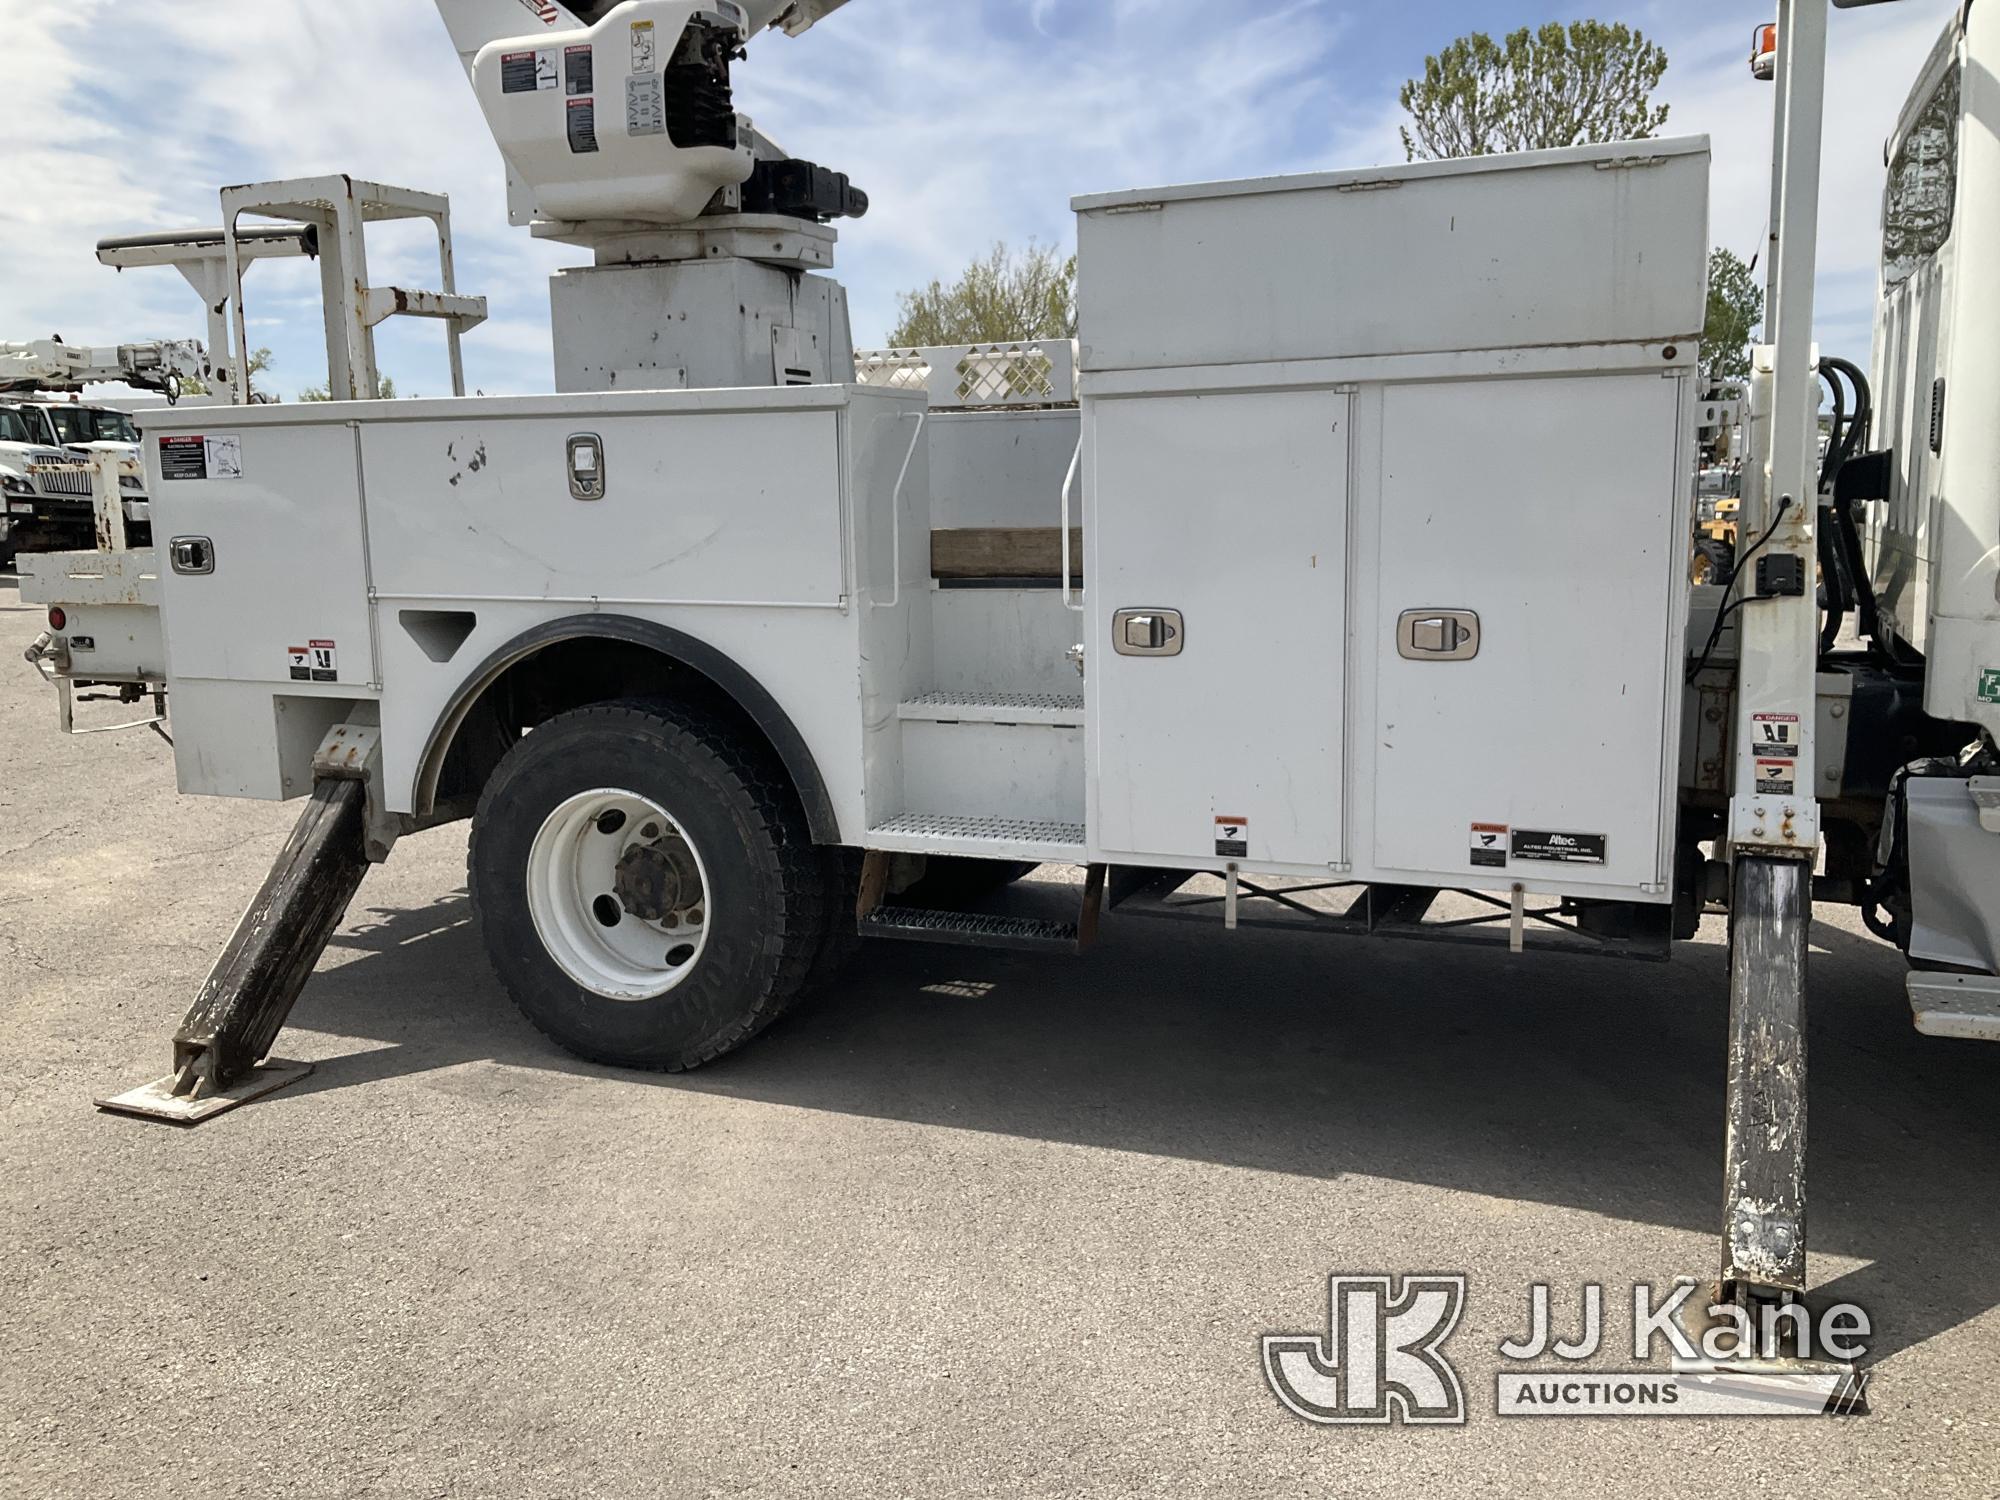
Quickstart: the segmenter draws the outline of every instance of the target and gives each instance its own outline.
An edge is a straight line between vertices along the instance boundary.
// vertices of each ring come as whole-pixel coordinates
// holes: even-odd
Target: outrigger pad
[[[268,1094],[312,1073],[314,1064],[273,1058],[260,1064],[231,1087],[193,1097],[173,1093],[176,1075],[169,1075],[123,1093],[94,1100],[96,1107],[104,1111],[192,1126]]]
[[[1828,1355],[1775,1348],[1762,1357],[1750,1350],[1734,1357],[1687,1359],[1677,1355],[1671,1360],[1684,1411],[1721,1415],[1859,1416],[1868,1414],[1869,1371],[1853,1362]],[[1696,1343],[1723,1319],[1711,1315],[1709,1308],[1722,1294],[1713,1282],[1682,1306],[1675,1319],[1688,1338]],[[1816,1299],[1794,1295],[1786,1300],[1798,1305],[1812,1329],[1822,1329],[1822,1309]]]

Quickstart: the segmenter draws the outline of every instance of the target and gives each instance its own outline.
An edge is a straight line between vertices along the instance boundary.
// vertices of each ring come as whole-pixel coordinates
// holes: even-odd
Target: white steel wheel
[[[632,791],[602,787],[572,795],[549,813],[532,841],[526,871],[527,901],[536,932],[549,956],[571,980],[593,993],[612,1000],[645,1001],[671,992],[696,972],[706,946],[711,923],[710,884],[698,850],[682,826],[655,801]]]

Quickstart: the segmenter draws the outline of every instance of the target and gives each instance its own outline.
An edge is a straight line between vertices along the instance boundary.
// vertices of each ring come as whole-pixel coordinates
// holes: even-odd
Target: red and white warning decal
[[[289,678],[295,681],[338,682],[337,648],[334,640],[313,640],[302,646],[287,647],[287,665]]]
[[[241,436],[236,434],[213,435],[163,435],[158,441],[161,475],[167,481],[241,480],[244,474]]]
[[[542,21],[545,25],[554,26],[561,19],[561,10],[552,0],[520,0],[523,6]]]
[[[1761,713],[1753,716],[1755,740],[1753,751],[1759,758],[1784,759],[1795,759],[1800,751],[1799,715],[1795,714]]]
[[[1473,823],[1470,827],[1469,862],[1475,867],[1504,868],[1508,862],[1510,828],[1507,824]]]
[[[1220,858],[1247,858],[1248,851],[1247,838],[1248,818],[1217,815],[1214,820],[1215,828],[1215,855]]]

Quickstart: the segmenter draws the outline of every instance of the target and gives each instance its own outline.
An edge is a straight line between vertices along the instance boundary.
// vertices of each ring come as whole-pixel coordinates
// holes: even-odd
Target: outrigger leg
[[[1707,1298],[1684,1303],[1682,1325],[1699,1350],[1697,1358],[1676,1360],[1677,1374],[1692,1387],[1805,1411],[1852,1415],[1865,1410],[1866,1377],[1822,1345],[1827,1323],[1806,1301],[1806,1091],[1805,986],[1811,911],[1811,867],[1804,860],[1739,854],[1733,869],[1730,933],[1731,968],[1722,1269]]]
[[[154,1082],[95,1102],[104,1110],[193,1125],[310,1074],[311,1064],[265,1058],[369,867],[366,779],[335,779],[322,773],[309,801],[257,895],[249,905],[173,1039],[173,1071]]]

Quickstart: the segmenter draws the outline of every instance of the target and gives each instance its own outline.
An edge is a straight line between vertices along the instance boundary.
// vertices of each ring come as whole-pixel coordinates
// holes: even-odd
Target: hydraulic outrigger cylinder
[[[1820,840],[1815,747],[1818,612],[1812,589],[1818,493],[1814,447],[1819,384],[1812,342],[1829,0],[1779,0],[1767,340],[1754,360],[1742,523],[1752,543],[1737,559],[1745,581],[1738,617],[1733,790],[1726,839],[1732,866],[1730,914],[1730,1019],[1721,1269],[1708,1310],[1687,1316],[1696,1336],[1736,1316],[1747,1329],[1766,1326],[1760,1313],[1802,1302],[1807,1285],[1805,1167],[1805,1003],[1812,874]],[[1722,1381],[1745,1376],[1824,1394],[1827,1410],[1860,1410],[1865,1384],[1849,1365],[1802,1346],[1768,1347],[1759,1340],[1689,1363],[1687,1372]]]
[[[312,1065],[264,1059],[369,868],[365,834],[367,782],[359,779],[320,779],[278,858],[200,990],[174,1038],[172,1073],[150,1084],[96,1102],[103,1109],[192,1125],[307,1075]]]

